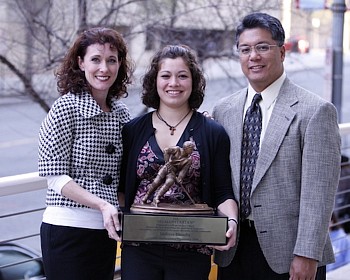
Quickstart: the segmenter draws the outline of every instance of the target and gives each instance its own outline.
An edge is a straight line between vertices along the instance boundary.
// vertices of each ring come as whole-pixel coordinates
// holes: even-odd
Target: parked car
[[[25,246],[19,244],[13,243],[2,243],[0,246],[0,280],[33,280],[46,279],[44,272],[43,265],[39,253]],[[19,264],[9,265],[14,263],[18,263]]]
[[[310,50],[309,41],[301,37],[292,37],[288,39],[285,44],[286,51],[300,53],[308,53]]]

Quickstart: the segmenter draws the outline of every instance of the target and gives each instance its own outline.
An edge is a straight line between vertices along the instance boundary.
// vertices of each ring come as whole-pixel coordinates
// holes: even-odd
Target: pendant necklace
[[[158,110],[156,110],[156,114],[159,119],[160,120],[166,124],[166,126],[168,126],[170,131],[170,135],[174,135],[174,133],[176,129],[176,128],[189,114],[192,110],[191,108],[188,113],[174,126],[168,124],[163,118],[160,114]]]

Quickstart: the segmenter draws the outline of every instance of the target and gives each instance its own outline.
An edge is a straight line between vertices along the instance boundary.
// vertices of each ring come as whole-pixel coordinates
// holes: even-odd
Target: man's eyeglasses
[[[271,48],[272,47],[276,47],[279,45],[270,45],[265,43],[261,43],[254,46],[239,46],[237,50],[240,56],[245,56],[250,55],[253,49],[253,47],[257,54],[265,54],[269,52]]]

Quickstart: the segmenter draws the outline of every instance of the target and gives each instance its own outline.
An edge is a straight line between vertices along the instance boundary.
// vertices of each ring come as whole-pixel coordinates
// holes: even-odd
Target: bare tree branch
[[[33,87],[31,81],[12,64],[7,58],[2,55],[0,55],[0,62],[6,65],[23,83],[25,92],[29,94],[35,102],[36,102],[47,112],[48,112],[50,108],[45,101],[44,101]]]
[[[0,21],[0,38],[2,42],[0,48],[1,58],[0,63],[4,64],[24,85],[24,95],[28,95],[46,111],[50,108],[46,101],[48,96],[56,98],[58,94],[52,88],[51,77],[53,80],[52,70],[58,65],[78,32],[90,26],[112,26],[122,33],[130,47],[130,53],[133,58],[137,57],[140,67],[144,67],[150,55],[164,44],[186,43],[196,51],[202,64],[209,59],[219,65],[221,61],[225,61],[221,68],[222,75],[229,74],[225,66],[236,59],[232,51],[234,36],[234,27],[242,15],[254,11],[278,7],[280,0],[268,0],[264,1],[248,0],[143,0],[102,0],[98,1],[90,0],[33,0],[29,1],[17,0],[2,0],[8,6],[9,20]],[[12,23],[11,32],[7,30]],[[34,89],[40,87],[40,93]]]

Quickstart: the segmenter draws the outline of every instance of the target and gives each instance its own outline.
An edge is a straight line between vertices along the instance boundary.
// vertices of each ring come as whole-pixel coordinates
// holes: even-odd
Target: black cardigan
[[[230,143],[229,138],[224,128],[214,121],[204,116],[201,113],[195,112],[186,128],[187,133],[193,137],[200,155],[201,169],[200,167],[201,182],[202,201],[211,207],[215,208],[227,199],[234,199],[232,188],[231,171],[229,159]],[[125,193],[125,207],[124,211],[129,211],[135,197],[139,184],[136,174],[136,167],[137,159],[142,148],[147,141],[154,132],[152,121],[152,111],[140,117],[135,118],[128,123],[124,125],[122,133],[123,137],[123,158],[121,168],[121,177],[118,192]]]

